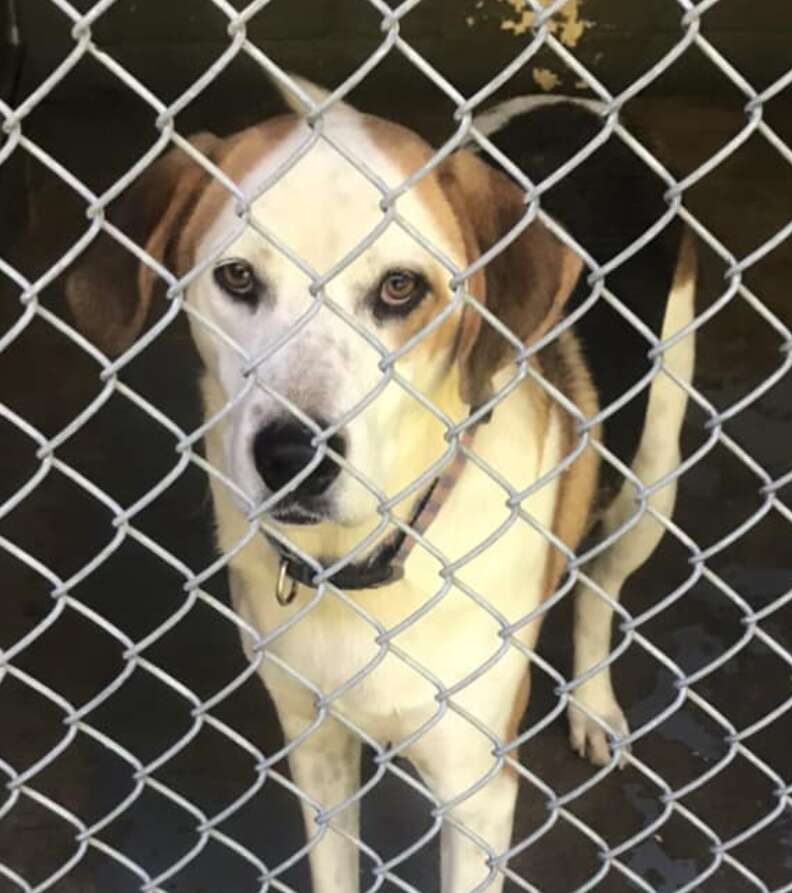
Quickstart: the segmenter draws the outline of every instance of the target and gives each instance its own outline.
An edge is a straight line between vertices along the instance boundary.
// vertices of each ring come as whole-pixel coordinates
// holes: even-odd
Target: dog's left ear
[[[506,326],[523,345],[534,343],[558,322],[582,269],[582,259],[536,219],[466,282],[469,292]],[[522,191],[507,177],[465,150],[459,150],[438,168],[440,183],[460,223],[469,263],[474,262],[511,231],[527,213]],[[458,343],[461,397],[469,406],[479,405],[491,397],[493,376],[515,358],[515,346],[471,307],[465,307]]]

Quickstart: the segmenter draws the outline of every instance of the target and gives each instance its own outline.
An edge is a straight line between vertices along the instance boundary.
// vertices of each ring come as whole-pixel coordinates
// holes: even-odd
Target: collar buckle
[[[297,593],[298,583],[288,574],[289,564],[287,558],[281,558],[275,593],[278,604],[285,607],[292,603]]]

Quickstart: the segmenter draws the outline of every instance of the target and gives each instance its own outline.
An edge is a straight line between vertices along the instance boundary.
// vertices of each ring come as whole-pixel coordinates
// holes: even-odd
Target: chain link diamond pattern
[[[360,802],[387,774],[428,802],[433,820],[409,847],[386,860],[362,840],[354,841],[370,864],[369,891],[387,887],[418,892],[396,870],[437,836],[455,803],[439,802],[396,758],[449,711],[456,712],[490,738],[499,769],[508,764],[545,804],[544,820],[506,853],[486,852],[492,873],[503,872],[517,890],[540,890],[511,867],[516,856],[541,844],[561,824],[595,849],[600,860],[578,892],[609,889],[605,878],[618,878],[628,889],[657,892],[669,889],[638,873],[626,856],[676,817],[709,841],[710,861],[676,892],[698,890],[724,865],[740,875],[747,889],[768,892],[769,888],[734,852],[792,808],[791,783],[751,748],[754,737],[792,709],[792,695],[743,729],[698,692],[695,685],[759,642],[791,672],[792,656],[765,623],[792,602],[791,591],[756,610],[713,569],[711,561],[769,516],[792,523],[792,510],[780,495],[792,472],[774,479],[727,430],[727,425],[789,374],[792,363],[792,333],[746,284],[747,272],[792,235],[791,222],[745,257],[737,256],[685,206],[686,193],[736,153],[751,138],[761,138],[792,165],[792,150],[764,118],[765,105],[792,83],[792,71],[759,93],[704,35],[704,17],[720,0],[676,0],[681,20],[680,40],[618,96],[612,94],[547,27],[566,0],[528,1],[536,14],[531,38],[508,65],[472,96],[464,96],[402,34],[402,23],[423,0],[407,0],[393,9],[382,0],[360,0],[381,16],[381,38],[375,51],[318,105],[247,35],[248,22],[273,0],[255,0],[240,11],[224,0],[208,0],[227,20],[228,45],[211,66],[175,100],[166,104],[94,41],[93,28],[116,0],[98,1],[83,15],[66,0],[50,0],[70,23],[73,48],[59,65],[16,108],[0,101],[4,142],[0,147],[0,166],[14,153],[27,153],[84,201],[87,221],[83,234],[37,279],[29,279],[0,256],[0,272],[19,292],[19,316],[0,337],[0,351],[6,350],[34,323],[47,325],[96,363],[99,391],[77,416],[50,438],[11,407],[0,404],[2,420],[31,442],[38,463],[32,474],[0,507],[0,519],[9,515],[51,475],[62,475],[107,513],[109,536],[91,559],[68,577],[60,577],[30,551],[2,535],[0,549],[46,583],[52,596],[49,612],[29,632],[0,651],[0,686],[15,681],[35,700],[63,717],[61,738],[30,766],[14,766],[0,758],[5,793],[0,798],[0,826],[27,802],[57,818],[74,840],[70,857],[36,884],[0,860],[0,889],[36,893],[56,889],[92,850],[115,862],[144,893],[171,893],[183,872],[209,846],[221,847],[256,871],[260,891],[293,891],[283,877],[329,829],[349,801],[316,812],[318,832],[300,848],[269,864],[223,826],[267,785],[279,786],[298,801],[308,799],[284,771],[284,758],[300,739],[267,754],[219,717],[217,708],[271,660],[313,693],[318,708],[307,737],[329,716],[351,728],[374,752],[374,772],[352,799]],[[249,510],[249,529],[236,548],[196,570],[142,529],[138,518],[192,466],[246,499],[231,480],[203,458],[198,444],[219,417],[187,431],[124,380],[125,369],[181,314],[189,314],[235,350],[248,373],[245,386],[220,414],[230,413],[256,381],[256,368],[285,342],[283,338],[261,356],[250,356],[182,299],[201,267],[178,280],[106,219],[107,207],[171,146],[177,146],[222,183],[238,204],[239,226],[226,245],[247,225],[309,276],[313,304],[286,336],[293,337],[322,308],[329,308],[354,329],[380,357],[381,384],[327,430],[321,430],[284,396],[271,395],[313,430],[321,449],[294,483],[309,475],[329,451],[328,440],[390,384],[402,388],[446,426],[449,452],[397,497],[387,500],[342,455],[330,455],[380,499],[381,524],[354,552],[328,568],[299,553],[317,571],[318,590],[308,606],[265,637],[205,587],[261,529],[282,540],[264,513],[282,493]],[[566,679],[542,654],[529,653],[535,673],[545,674],[558,696],[552,709],[510,741],[501,741],[456,703],[455,695],[513,648],[526,650],[514,634],[540,614],[548,612],[581,581],[610,601],[585,571],[589,562],[624,533],[619,529],[584,554],[575,555],[520,507],[530,492],[561,472],[589,445],[634,484],[638,511],[628,524],[649,512],[688,557],[689,576],[642,614],[613,603],[624,636],[607,660],[611,664],[628,648],[641,648],[675,679],[676,699],[616,743],[611,762],[562,793],[518,758],[518,750],[563,714],[584,678]],[[177,130],[176,119],[241,55],[253,60],[264,74],[301,99],[312,130],[305,143],[276,174],[281,178],[316,141],[328,141],[381,194],[382,222],[329,271],[314,270],[250,212],[251,200]],[[706,438],[670,475],[648,487],[589,434],[593,428],[663,373],[664,351],[740,299],[775,331],[781,346],[776,370],[726,409],[720,411],[694,386],[675,380],[706,419]],[[409,528],[392,513],[393,506],[424,487],[460,450],[499,485],[511,513],[508,521],[468,555],[452,563],[423,535],[417,542],[442,564],[439,588],[420,610],[397,628],[386,629],[329,580],[339,567],[360,557],[389,525]],[[152,109],[161,137],[129,170],[101,194],[95,193],[27,133],[28,117],[87,56]],[[323,129],[323,113],[353,90],[390,54],[414,67],[454,105],[454,132],[423,167],[394,189]],[[543,182],[534,183],[480,131],[475,116],[542,49],[551,51],[602,103],[602,132]],[[526,215],[517,227],[468,269],[459,269],[399,212],[398,199],[453,151],[469,143],[505,168],[526,193]],[[745,122],[738,134],[683,179],[677,179],[620,121],[623,108],[693,48],[708,58],[744,97]],[[325,294],[326,285],[395,223],[444,265],[456,291],[453,303],[398,351],[390,353]],[[606,264],[599,264],[541,209],[542,195],[615,135],[665,183],[668,211],[653,227]],[[592,297],[573,315],[528,349],[465,290],[470,277],[538,217],[585,260]],[[123,355],[111,361],[39,298],[43,291],[73,265],[102,230],[168,282],[168,311]],[[513,380],[459,427],[397,373],[396,362],[462,303],[473,307],[520,352]],[[687,327],[663,343],[608,290],[607,275],[640,251],[674,218],[681,218],[727,267],[721,295]],[[620,399],[589,420],[526,361],[597,300],[604,300],[643,334],[654,367]],[[578,422],[580,437],[576,451],[529,491],[519,491],[461,442],[459,435],[529,375],[539,381]],[[162,428],[174,447],[169,471],[131,504],[122,504],[62,458],[62,447],[92,420],[111,399],[122,399]],[[569,571],[557,593],[517,624],[510,624],[457,573],[514,524],[530,524],[566,554]],[[761,502],[751,515],[705,549],[648,503],[652,492],[701,463],[716,449],[726,449],[752,476]],[[338,599],[369,624],[379,650],[369,665],[333,692],[318,691],[267,647],[324,598]],[[467,595],[500,627],[501,647],[477,672],[448,689],[400,648],[398,635],[445,597],[452,585]],[[177,609],[142,638],[133,638],[73,593],[129,540],[165,565],[182,580],[183,597]],[[372,740],[336,709],[335,702],[388,654],[405,662],[436,689],[437,711],[430,721],[393,748]],[[123,658],[121,671],[86,703],[74,703],[22,668],[22,654],[68,615],[76,615],[110,639]],[[157,662],[155,645],[199,608],[236,630],[248,645],[250,665],[208,697],[200,696]],[[691,674],[653,643],[647,627],[705,579],[739,615],[743,634],[732,646]],[[165,750],[146,762],[101,729],[94,718],[133,674],[144,674],[187,706],[191,723]],[[79,738],[90,742],[127,766],[131,787],[104,816],[91,824],[44,792],[39,780]],[[206,729],[221,737],[255,766],[254,778],[242,793],[212,815],[163,778],[163,772]],[[685,706],[699,711],[720,729],[726,748],[721,759],[677,788],[629,749]],[[582,817],[576,807],[586,793],[614,771],[624,759],[655,794],[660,809],[631,838],[613,844]],[[746,761],[773,787],[775,806],[726,839],[690,806],[690,796],[739,759]],[[106,830],[146,795],[167,801],[191,826],[191,843],[184,852],[168,854],[156,872],[106,841]],[[459,799],[469,797],[489,779],[485,776]],[[792,891],[792,881],[772,892]]]

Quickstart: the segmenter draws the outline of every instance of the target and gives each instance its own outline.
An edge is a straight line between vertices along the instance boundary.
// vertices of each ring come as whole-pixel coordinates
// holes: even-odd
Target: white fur
[[[489,136],[505,127],[514,118],[520,116],[541,107],[550,106],[562,103],[571,103],[588,109],[596,114],[601,114],[606,110],[606,105],[598,100],[560,95],[533,95],[513,98],[502,102],[475,117],[474,122],[475,127],[485,136]]]

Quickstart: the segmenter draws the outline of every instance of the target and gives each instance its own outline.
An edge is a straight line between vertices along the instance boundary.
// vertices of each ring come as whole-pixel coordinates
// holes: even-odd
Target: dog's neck
[[[282,541],[271,534],[267,534],[268,541],[279,557],[279,570],[275,593],[278,601],[283,605],[290,604],[297,592],[299,583],[317,589],[323,580],[328,580],[337,588],[348,590],[370,589],[395,583],[403,577],[405,563],[414,546],[421,540],[453,491],[461,476],[480,421],[471,418],[469,425],[451,438],[448,449],[429,484],[415,497],[405,524],[398,523],[390,513],[383,512],[383,519],[391,522],[393,529],[360,557],[348,555],[328,557],[322,555],[318,562],[314,556],[297,554],[290,544]]]

